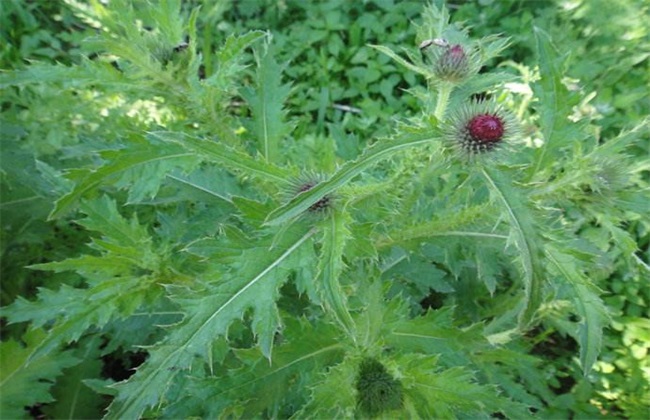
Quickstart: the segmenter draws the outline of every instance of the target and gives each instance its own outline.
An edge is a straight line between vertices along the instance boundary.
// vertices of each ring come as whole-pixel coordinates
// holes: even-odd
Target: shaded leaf
[[[56,378],[62,374],[63,370],[76,364],[80,361],[74,357],[71,351],[62,352],[30,359],[35,349],[40,346],[47,334],[38,328],[27,333],[23,338],[25,346],[13,340],[3,341],[0,345],[0,404],[3,418],[28,418],[26,408],[39,403],[51,403],[54,399],[49,392]]]
[[[575,311],[581,318],[577,332],[578,341],[580,346],[580,361],[585,377],[589,374],[600,352],[602,344],[603,329],[609,321],[609,313],[603,302],[598,295],[597,290],[578,268],[572,257],[565,252],[561,251],[551,244],[547,249],[547,254],[554,267],[571,286]]]
[[[279,325],[279,316],[275,303],[279,287],[286,281],[289,270],[301,263],[295,259],[295,251],[312,237],[316,231],[311,230],[306,233],[298,228],[286,233],[271,250],[266,246],[245,251],[240,262],[229,276],[219,281],[200,296],[175,300],[187,311],[184,324],[175,327],[168,337],[150,353],[150,359],[127,381],[116,385],[120,392],[109,408],[108,418],[138,418],[146,408],[157,403],[164,394],[172,379],[182,370],[188,369],[197,357],[208,360],[209,345],[219,336],[226,334],[231,323],[242,317],[248,309],[253,309],[254,315],[252,328],[257,337],[260,349],[265,356],[270,359],[273,340]]]

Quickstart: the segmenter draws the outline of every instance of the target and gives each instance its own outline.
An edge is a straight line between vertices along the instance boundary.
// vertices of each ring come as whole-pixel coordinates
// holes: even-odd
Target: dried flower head
[[[506,110],[490,101],[474,101],[460,109],[448,119],[443,129],[445,139],[455,147],[466,154],[471,156],[490,152],[509,144],[511,140],[518,133],[518,126],[515,118]]]

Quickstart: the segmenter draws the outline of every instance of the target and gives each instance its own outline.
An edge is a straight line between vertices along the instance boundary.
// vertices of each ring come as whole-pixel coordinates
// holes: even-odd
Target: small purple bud
[[[459,81],[466,77],[469,72],[469,65],[468,56],[462,45],[456,44],[447,48],[441,53],[439,54],[434,67],[434,71],[438,77],[444,80],[455,81]]]

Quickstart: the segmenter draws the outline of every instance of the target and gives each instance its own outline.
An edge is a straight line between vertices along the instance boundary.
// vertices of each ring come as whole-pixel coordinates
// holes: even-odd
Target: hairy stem
[[[447,82],[443,82],[438,85],[438,94],[436,107],[434,113],[435,116],[438,121],[441,121],[444,117],[449,100],[450,95],[453,89],[453,85]]]

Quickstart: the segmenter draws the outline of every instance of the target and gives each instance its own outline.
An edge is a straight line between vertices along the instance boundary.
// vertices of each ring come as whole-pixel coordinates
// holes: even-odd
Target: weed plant
[[[554,2],[482,1],[453,4],[381,1],[273,2],[89,1],[60,3],[3,2],[2,99],[2,323],[0,417],[95,418],[489,418],[647,417],[650,400],[648,299],[648,114],[647,29],[628,7],[625,37],[592,27],[588,43],[560,30],[576,22],[601,23],[604,14],[577,0],[569,13]],[[595,56],[577,60],[566,51]]]

